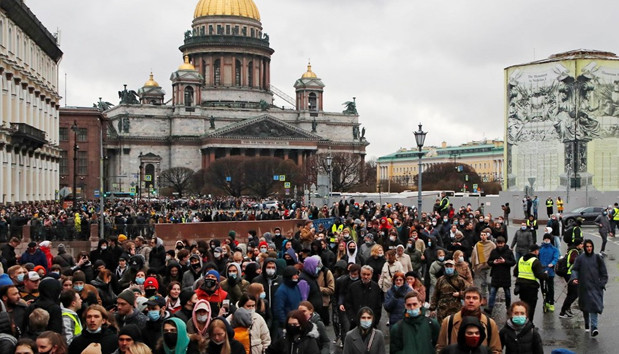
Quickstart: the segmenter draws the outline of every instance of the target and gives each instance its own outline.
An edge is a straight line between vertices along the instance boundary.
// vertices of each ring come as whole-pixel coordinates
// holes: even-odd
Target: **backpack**
[[[558,276],[563,277],[567,276],[568,268],[568,261],[569,253],[564,256],[560,258],[559,259],[555,267],[555,274]]]

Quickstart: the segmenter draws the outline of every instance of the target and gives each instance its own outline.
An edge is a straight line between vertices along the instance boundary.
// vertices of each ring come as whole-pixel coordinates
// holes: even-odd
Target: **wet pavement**
[[[584,331],[584,320],[582,314],[578,309],[578,301],[573,302],[572,311],[575,316],[569,319],[559,319],[559,311],[566,294],[566,282],[562,279],[555,276],[555,312],[544,313],[542,308],[543,304],[542,295],[540,291],[534,322],[538,328],[543,340],[545,353],[551,353],[553,349],[565,348],[577,353],[594,353],[601,354],[619,353],[619,332],[615,334],[615,329],[619,324],[619,264],[617,258],[619,258],[619,237],[617,238],[609,238],[606,249],[608,256],[605,260],[609,275],[609,280],[604,300],[605,306],[604,313],[599,316],[599,335],[594,338],[590,337],[589,333]],[[506,312],[503,293],[500,289],[492,316],[501,329],[505,323],[506,319]],[[584,226],[583,230],[585,237],[593,240],[596,253],[600,250],[602,242],[596,227]],[[378,328],[385,334],[385,343],[389,354],[389,328],[386,324],[388,314],[383,310],[381,321]],[[517,228],[510,225],[508,230],[510,242]],[[341,353],[339,346],[332,343],[331,353]],[[333,326],[328,326],[328,332],[331,339],[335,338]],[[561,255],[565,254],[566,246],[562,244]],[[518,300],[518,296],[512,295],[512,301]]]

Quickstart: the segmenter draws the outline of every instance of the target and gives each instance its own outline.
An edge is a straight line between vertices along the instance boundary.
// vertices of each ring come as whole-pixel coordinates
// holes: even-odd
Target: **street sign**
[[[286,176],[284,175],[280,175],[279,178],[279,180],[283,182],[286,181]]]
[[[284,182],[284,188],[288,189],[291,188],[291,182]]]
[[[99,198],[100,196],[100,192],[97,188],[95,191],[94,189],[94,196],[95,198]]]
[[[145,175],[144,178],[145,181],[152,181],[152,175]]]
[[[274,175],[273,178],[274,181],[278,181],[279,179],[279,175]]]
[[[131,195],[135,195],[136,193],[136,187],[130,187],[129,191]]]
[[[473,192],[476,193],[477,193],[478,188],[478,184],[473,184]]]
[[[231,182],[232,178],[229,176],[226,177],[226,182]]]

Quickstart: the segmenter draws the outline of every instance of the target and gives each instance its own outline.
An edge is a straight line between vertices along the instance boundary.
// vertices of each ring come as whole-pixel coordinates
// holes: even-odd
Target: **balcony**
[[[184,45],[179,48],[183,51],[186,49],[204,46],[217,45],[235,47],[250,47],[269,50],[272,54],[273,50],[269,46],[269,41],[268,37],[262,38],[257,38],[244,36],[230,35],[196,35],[192,36],[185,36]]]
[[[11,123],[12,135],[11,133],[12,141],[12,145],[19,145],[28,147],[34,149],[40,148],[47,143],[45,136],[45,132],[27,124],[23,123]]]

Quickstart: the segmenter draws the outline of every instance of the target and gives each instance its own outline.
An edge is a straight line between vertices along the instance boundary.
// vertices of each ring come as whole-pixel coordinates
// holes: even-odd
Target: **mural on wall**
[[[584,187],[593,183],[593,171],[588,168],[589,152],[589,142],[607,139],[619,139],[619,64],[615,62],[588,60],[568,60],[534,64],[509,68],[506,72],[506,92],[507,104],[506,108],[507,172],[507,188],[520,190],[526,186],[528,178],[536,177],[538,189],[555,190],[570,183],[578,183],[577,187]],[[570,182],[570,176],[575,174],[579,177],[578,182]]]

